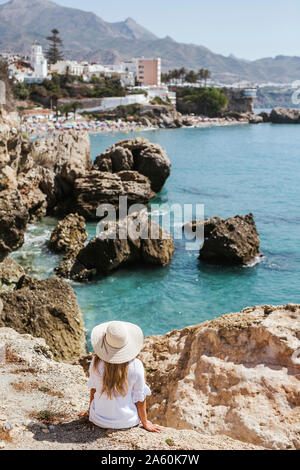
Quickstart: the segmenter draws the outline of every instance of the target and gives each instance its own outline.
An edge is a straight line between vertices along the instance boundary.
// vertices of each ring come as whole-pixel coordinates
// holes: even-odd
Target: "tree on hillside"
[[[185,77],[186,82],[191,83],[196,83],[198,79],[198,75],[192,70],[188,72]]]
[[[204,75],[205,87],[207,86],[207,80],[211,78],[211,72],[209,70],[205,69],[204,71]]]
[[[179,78],[180,78],[182,83],[184,82],[186,75],[187,72],[185,68],[183,66],[181,69],[180,67],[179,74]]]
[[[200,69],[198,72],[198,76],[201,81],[205,83],[205,88],[207,85],[207,81],[211,76],[211,72],[209,70],[205,69]]]
[[[76,101],[72,103],[71,106],[72,110],[74,114],[74,120],[76,120],[76,112],[79,107],[79,103],[80,102]]]
[[[56,29],[51,30],[52,36],[49,36],[46,38],[49,43],[49,46],[45,54],[50,64],[54,64],[60,60],[64,59],[63,58],[62,48],[63,44],[62,40],[59,37],[59,31]]]

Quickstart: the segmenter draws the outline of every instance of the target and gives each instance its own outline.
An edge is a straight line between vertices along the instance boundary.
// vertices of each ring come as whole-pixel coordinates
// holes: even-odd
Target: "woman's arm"
[[[94,398],[95,392],[96,394],[96,389],[90,389],[90,397],[89,408],[87,412],[83,412],[79,414],[79,417],[82,417],[89,416],[90,408],[92,402]]]
[[[159,426],[152,424],[147,418],[146,403],[146,399],[142,402],[137,402],[136,405],[139,417],[141,421],[143,426],[147,431],[152,432],[161,432],[162,430]]]

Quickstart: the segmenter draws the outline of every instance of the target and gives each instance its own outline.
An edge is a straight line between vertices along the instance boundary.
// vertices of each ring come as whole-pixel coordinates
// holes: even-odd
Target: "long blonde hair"
[[[104,365],[103,382],[101,393],[100,396],[104,393],[109,397],[107,398],[112,399],[119,394],[124,397],[128,392],[128,382],[127,378],[128,372],[129,362],[121,364],[111,364],[103,361]],[[94,353],[93,366],[95,371],[98,372],[98,367],[101,361],[101,359]]]

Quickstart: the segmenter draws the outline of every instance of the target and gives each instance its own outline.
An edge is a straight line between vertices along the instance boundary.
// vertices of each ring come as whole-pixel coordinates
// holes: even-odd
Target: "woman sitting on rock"
[[[89,369],[90,406],[89,411],[89,420],[99,427],[109,429],[126,429],[136,426],[141,423],[146,430],[152,432],[160,432],[161,428],[148,421],[146,409],[146,396],[152,394],[145,382],[145,372],[142,362],[136,357],[143,347],[143,332],[139,327],[131,323],[114,321],[99,325],[93,329],[91,337],[92,345],[95,353]]]

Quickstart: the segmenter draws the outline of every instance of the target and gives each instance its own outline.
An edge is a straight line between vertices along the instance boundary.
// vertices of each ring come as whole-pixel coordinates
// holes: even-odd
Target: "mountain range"
[[[246,80],[254,82],[267,82],[288,83],[300,78],[300,57],[280,56],[252,61],[237,58],[233,56],[226,57],[215,53],[203,46],[192,44],[179,43],[170,37],[159,38],[130,18],[120,22],[112,23],[106,22],[94,13],[60,6],[49,0],[11,0],[7,3],[0,5],[0,51],[9,51],[27,54],[33,41],[38,39],[45,48],[47,43],[45,39],[53,28],[57,28],[64,43],[64,54],[66,58],[81,60],[97,61],[107,64],[134,57],[161,57],[163,71],[174,68],[183,67],[196,70],[200,68],[208,68],[212,73],[214,78],[229,83],[238,80]]]

